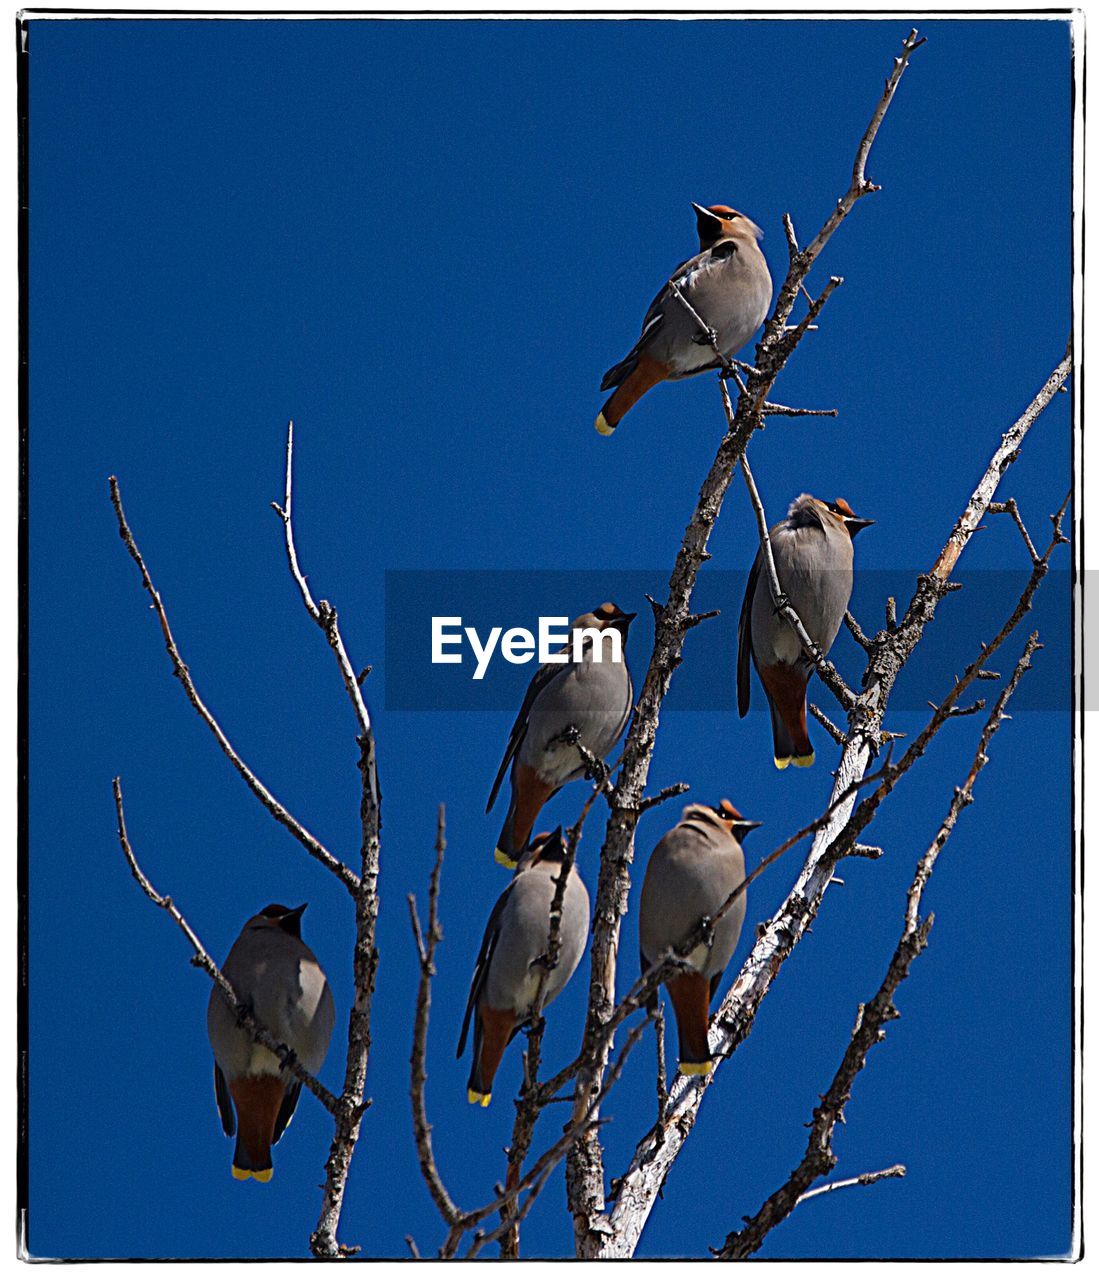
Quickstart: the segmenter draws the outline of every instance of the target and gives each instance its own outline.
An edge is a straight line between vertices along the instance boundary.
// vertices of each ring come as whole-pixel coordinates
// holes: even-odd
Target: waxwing
[[[717,805],[688,804],[679,823],[664,835],[649,858],[642,887],[639,927],[642,973],[660,963],[665,954],[686,944],[704,919],[714,918],[746,875],[740,840],[760,823],[747,820],[725,799]],[[708,1043],[709,1008],[725,969],[735,950],[745,917],[746,903],[743,891],[714,925],[711,945],[700,943],[685,960],[689,968],[666,980],[678,1027],[680,1072],[687,1075],[705,1075],[713,1068]]]
[[[221,969],[237,996],[274,1037],[291,1049],[305,1069],[315,1075],[324,1061],[335,1020],[334,1000],[324,973],[310,948],[300,939],[300,924],[305,905],[292,909],[273,903],[247,921]],[[292,1118],[301,1088],[269,1050],[257,1044],[242,1026],[219,988],[212,989],[207,1012],[207,1032],[214,1055],[214,1081],[217,1106],[225,1133],[237,1137],[231,1172],[234,1179],[267,1182],[272,1176],[271,1145],[276,1144]]]
[[[768,266],[758,243],[763,233],[750,218],[723,204],[705,207],[692,203],[697,218],[700,252],[677,267],[671,277],[692,307],[715,333],[721,353],[727,358],[746,344],[765,319],[773,293]],[[595,427],[601,435],[611,435],[622,418],[643,395],[660,381],[678,379],[720,367],[707,336],[701,333],[698,323],[666,282],[646,312],[639,340],[627,356],[604,374],[600,390],[616,389],[596,418]]]
[[[803,493],[791,504],[787,517],[770,529],[770,541],[780,587],[812,640],[826,656],[842,623],[852,591],[853,536],[874,521],[858,518],[842,498],[830,504]],[[815,758],[806,725],[806,689],[813,667],[788,622],[776,611],[760,550],[750,572],[739,621],[737,682],[739,715],[745,717],[750,698],[749,659],[755,665],[770,706],[776,768],[811,766]]]
[[[532,679],[514,725],[485,810],[492,810],[507,770],[511,765],[511,799],[495,851],[497,862],[514,869],[542,807],[566,782],[583,776],[587,768],[576,746],[558,739],[571,725],[579,731],[581,743],[596,757],[605,758],[626,726],[632,706],[632,685],[624,654],[629,625],[637,614],[624,612],[608,601],[592,613],[581,615],[572,623],[570,641],[558,652],[565,656],[561,662],[544,664]]]
[[[468,1083],[468,1101],[485,1107],[490,1103],[494,1077],[506,1046],[530,1016],[543,971],[537,960],[546,954],[549,943],[551,911],[565,851],[560,826],[551,834],[538,834],[521,860],[517,873],[497,901],[489,917],[474,970],[457,1051],[459,1059],[464,1051],[471,1020],[473,1024],[473,1058]],[[546,978],[543,1008],[561,992],[577,968],[587,943],[590,908],[588,892],[574,864],[570,869],[562,904],[559,959]]]

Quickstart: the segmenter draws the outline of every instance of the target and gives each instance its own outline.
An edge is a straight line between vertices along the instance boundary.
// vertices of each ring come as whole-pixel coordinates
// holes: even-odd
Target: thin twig
[[[799,408],[787,406],[770,402],[765,402],[761,411],[764,417],[769,416],[800,417],[827,417],[834,418],[838,417],[839,412],[837,408],[825,409]]]
[[[293,422],[289,423],[287,436],[284,507],[273,506],[283,520],[288,563],[307,612],[322,631],[335,659],[357,723],[358,767],[360,778],[360,876],[352,890],[355,906],[355,941],[353,955],[353,1000],[348,1019],[346,1060],[340,1112],[325,1167],[326,1173],[320,1218],[310,1240],[311,1252],[318,1258],[342,1258],[358,1252],[358,1246],[340,1245],[337,1235],[351,1162],[358,1140],[362,1116],[369,1103],[363,1100],[371,1043],[371,1012],[378,962],[377,934],[378,900],[377,885],[380,862],[381,799],[377,773],[376,745],[371,721],[360,687],[369,667],[358,675],[352,666],[340,631],[336,609],[325,598],[315,603],[298,561],[293,526]]]
[[[846,736],[827,716],[820,708],[812,703],[808,703],[808,710],[842,749],[846,744]]]
[[[353,894],[358,890],[359,879],[352,870],[338,859],[280,803],[238,754],[200,696],[174,638],[162,599],[154,584],[125,516],[117,478],[112,475],[109,479],[111,500],[115,511],[120,535],[141,576],[142,583],[158,619],[175,677],[180,681],[191,704],[211,732],[223,752],[254,795],[273,817],[296,838],[309,854],[340,879]]]
[[[1032,564],[1038,562],[1039,556],[1023,521],[1015,498],[1011,497],[1004,502],[993,502],[988,505],[988,514],[998,514],[1007,513],[1011,515],[1022,537],[1031,560]]]
[[[443,937],[438,914],[438,903],[443,859],[446,846],[445,807],[441,803],[438,809],[434,864],[430,879],[428,928],[426,939],[421,929],[414,894],[408,894],[408,905],[420,966],[412,1048],[410,1058],[411,1078],[410,1091],[415,1141],[421,1171],[432,1198],[448,1226],[454,1227],[462,1216],[450,1195],[438,1170],[431,1137],[432,1127],[427,1118],[425,1087],[427,1079],[426,1051],[431,999],[431,981],[435,973],[435,949]]]
[[[657,806],[690,790],[690,785],[685,782],[678,782],[663,788],[658,792],[644,798],[641,803],[640,812],[644,813],[650,809]]]
[[[270,504],[283,521],[287,556],[291,573],[300,591],[306,610],[323,632],[336,658],[345,688],[355,713],[361,736],[372,732],[371,719],[361,692],[362,679],[355,671],[348,656],[339,630],[336,610],[325,600],[315,603],[298,561],[292,519],[293,451],[293,421],[288,424],[286,455],[285,494],[283,507],[274,502]]]
[[[895,1164],[887,1168],[873,1172],[867,1172],[854,1177],[832,1182],[810,1190],[800,1196],[797,1202],[798,1206],[813,1198],[854,1186],[867,1186],[886,1179],[906,1177],[907,1169],[903,1164]]]
[[[844,615],[844,622],[855,641],[866,652],[870,652],[871,641],[863,631],[851,612],[847,610]]]

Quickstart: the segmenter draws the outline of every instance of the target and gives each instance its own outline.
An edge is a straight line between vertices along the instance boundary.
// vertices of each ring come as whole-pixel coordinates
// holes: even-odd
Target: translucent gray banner
[[[668,570],[387,571],[386,575],[385,707],[389,711],[516,711],[538,664],[539,623],[557,649],[569,620],[610,600],[636,615],[625,650],[636,685],[640,683],[651,649],[653,618],[646,594],[660,600],[667,588]],[[962,589],[946,597],[898,682],[890,703],[895,711],[920,710],[944,692],[1013,611],[1029,575],[1022,569],[957,573]],[[693,602],[695,611],[721,610],[718,617],[691,630],[665,706],[668,711],[734,711],[738,621],[747,573],[714,570],[701,573]],[[1072,574],[1051,570],[1036,596],[1034,606],[992,668],[1009,667],[1029,632],[1038,629],[1044,647],[1015,697],[1014,710],[1068,711],[1072,705]],[[884,626],[886,598],[894,596],[901,616],[918,578],[914,570],[856,572],[851,611],[867,635]],[[864,654],[843,627],[830,655],[848,682],[856,686],[864,666]],[[830,698],[822,688],[822,706]]]

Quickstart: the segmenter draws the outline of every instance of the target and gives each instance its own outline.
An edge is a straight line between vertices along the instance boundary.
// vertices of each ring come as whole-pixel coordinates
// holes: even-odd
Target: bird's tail
[[[709,981],[699,972],[683,972],[670,979],[666,985],[675,1012],[679,1041],[679,1071],[686,1075],[706,1075],[713,1067],[708,1041],[709,995]]]
[[[806,719],[806,682],[795,669],[781,666],[761,669],[760,673],[768,698],[771,717],[775,766],[780,770],[792,763],[797,767],[809,767],[814,763],[815,755],[808,733]]]
[[[276,1122],[282,1106],[285,1089],[283,1081],[276,1075],[241,1076],[231,1082],[230,1088],[237,1111],[238,1131],[231,1172],[234,1179],[242,1181],[252,1178],[261,1182],[268,1182],[273,1174],[271,1148]]]
[[[487,1107],[491,1101],[493,1081],[504,1051],[516,1028],[516,1018],[511,1010],[493,1010],[482,1003],[475,1013],[475,1020],[472,1063],[467,1085],[467,1099],[472,1104]]]
[[[495,849],[495,860],[512,871],[516,867],[529,839],[535,821],[544,805],[554,793],[554,787],[543,780],[531,766],[520,762],[514,770],[510,803]]]
[[[627,412],[645,393],[668,376],[668,368],[645,353],[635,357],[629,357],[608,372],[603,381],[602,387],[616,386],[616,390],[606,402],[595,421],[596,430],[602,435],[611,435]]]
[[[519,857],[522,851],[523,843],[517,843],[514,837],[516,800],[513,792],[510,805],[497,840],[494,855],[495,861],[509,870],[514,870],[518,864]]]

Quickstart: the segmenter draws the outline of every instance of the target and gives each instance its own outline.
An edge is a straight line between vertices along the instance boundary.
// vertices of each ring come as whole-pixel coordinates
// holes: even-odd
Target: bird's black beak
[[[564,859],[565,847],[562,828],[559,824],[556,829],[545,838],[534,857],[533,862],[559,863]]]
[[[287,911],[277,919],[278,928],[295,937],[300,938],[301,934],[301,918],[308,905],[304,903],[299,906]]]
[[[861,530],[875,524],[874,520],[855,517],[845,517],[845,524],[852,538]]]
[[[722,218],[710,210],[692,201],[691,204],[696,214],[697,227],[700,238],[706,239],[721,235],[722,230]]]
[[[734,825],[734,830],[738,840],[743,838],[752,831],[763,825],[761,821],[743,820],[739,820]]]

